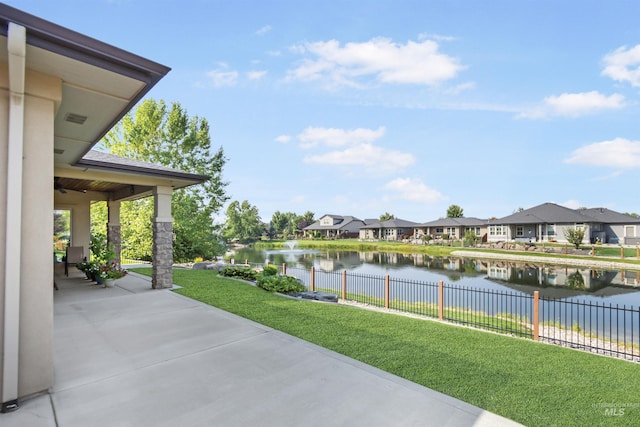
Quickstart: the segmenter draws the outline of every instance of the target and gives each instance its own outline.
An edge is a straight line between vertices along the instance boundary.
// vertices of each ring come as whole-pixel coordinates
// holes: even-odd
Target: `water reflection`
[[[605,297],[608,302],[640,306],[640,274],[636,271],[593,269],[520,262],[449,257],[433,257],[423,254],[409,254],[386,252],[326,251],[314,251],[297,249],[275,250],[263,250],[248,248],[237,251],[235,258],[256,263],[264,263],[266,259],[273,264],[285,263],[290,266],[308,269],[313,266],[323,271],[332,272],[346,270],[353,273],[382,276],[387,274],[396,278],[436,282],[442,280],[449,283],[495,290],[511,290],[531,294],[537,290],[544,297],[560,299],[580,296],[601,301]]]

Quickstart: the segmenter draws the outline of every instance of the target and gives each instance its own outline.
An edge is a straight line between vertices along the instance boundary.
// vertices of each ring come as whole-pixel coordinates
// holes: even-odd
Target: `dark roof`
[[[359,222],[365,224],[361,220],[357,218],[352,216],[347,216],[333,215],[325,214],[321,218],[328,216],[340,220],[336,223],[328,226],[324,225],[320,225],[320,220],[319,220],[308,226],[302,230],[339,230],[344,228],[351,229],[353,228],[353,222]]]
[[[613,224],[640,224],[640,218],[637,218],[630,215],[621,213],[604,208],[591,208],[587,209],[580,210],[581,213],[593,219],[593,222]]]
[[[387,228],[405,228],[410,227],[412,228],[418,225],[418,223],[401,219],[393,219],[381,222],[378,221],[374,223],[366,225],[360,228],[370,229]]]
[[[479,226],[483,226],[488,224],[488,220],[471,217],[460,217],[458,218],[442,218],[426,223],[418,224],[417,227],[458,227]]]
[[[112,172],[118,172],[139,174],[196,181],[201,182],[208,180],[209,176],[191,173],[155,164],[118,156],[94,150],[90,150],[75,166],[82,166],[94,169],[103,169]]]
[[[545,203],[540,205],[533,207],[493,221],[494,224],[547,224],[570,223],[586,223],[593,222],[593,219],[581,213],[581,211],[571,209],[552,203]]]

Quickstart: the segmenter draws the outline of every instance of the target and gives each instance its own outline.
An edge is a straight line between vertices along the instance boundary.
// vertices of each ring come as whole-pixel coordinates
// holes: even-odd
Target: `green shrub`
[[[276,276],[278,273],[278,269],[275,265],[271,264],[267,265],[265,265],[263,269],[263,275],[266,276]]]
[[[271,292],[276,292],[285,294],[305,291],[304,285],[296,278],[289,276],[269,276],[263,275],[256,280],[256,285],[261,288]]]
[[[245,266],[227,266],[218,273],[223,276],[228,277],[236,278],[251,281],[255,281],[258,275],[256,271],[249,267]]]

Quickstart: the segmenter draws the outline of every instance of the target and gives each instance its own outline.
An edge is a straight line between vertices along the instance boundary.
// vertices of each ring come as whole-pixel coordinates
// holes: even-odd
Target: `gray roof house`
[[[596,238],[605,243],[637,244],[639,235],[640,219],[603,208],[585,209],[576,210],[551,203],[545,203],[490,222],[488,228],[488,241],[527,241],[531,242],[540,241],[566,242],[565,232],[569,229],[583,229],[585,233],[584,243],[595,242]]]
[[[362,226],[359,232],[359,238],[365,240],[377,240],[381,239],[386,240],[401,240],[403,236],[409,234],[413,237],[414,229],[418,224],[418,223],[401,219],[393,219],[382,222],[378,221]]]
[[[420,224],[415,227],[415,233],[416,238],[420,238],[425,235],[429,235],[436,239],[441,238],[443,234],[447,234],[450,238],[457,239],[463,238],[466,231],[472,231],[478,237],[486,236],[487,232],[488,220],[471,217],[461,217],[457,218],[442,218],[432,221]]]
[[[303,229],[303,236],[307,236],[311,233],[320,232],[327,238],[350,237],[357,236],[360,228],[365,225],[365,222],[353,216],[343,216],[339,215],[325,214],[317,221]]]

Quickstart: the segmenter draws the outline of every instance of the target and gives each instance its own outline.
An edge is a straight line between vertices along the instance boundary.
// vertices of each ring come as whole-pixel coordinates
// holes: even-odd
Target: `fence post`
[[[438,285],[438,315],[440,321],[444,320],[444,282],[439,280]]]
[[[248,265],[249,265],[249,260],[247,259],[245,259],[245,264]]]
[[[533,337],[534,341],[539,341],[539,291],[534,291],[533,300]]]
[[[283,276],[286,275],[287,270],[286,269],[286,263],[283,263],[282,266],[282,274]]]
[[[347,296],[347,271],[345,270],[343,270],[342,275],[342,299],[345,300],[346,300]]]
[[[315,267],[312,266],[310,270],[310,291],[315,291]]]
[[[389,310],[390,296],[390,277],[388,273],[385,277],[385,297],[384,295],[385,301],[385,308]]]
[[[623,259],[624,259],[624,248],[622,245],[620,248],[620,258]]]

